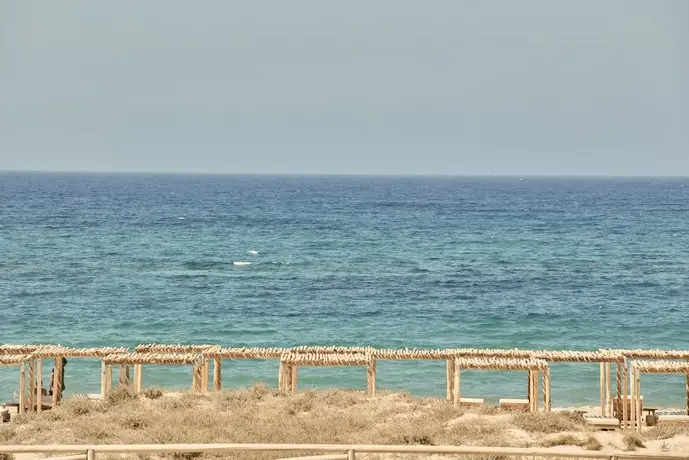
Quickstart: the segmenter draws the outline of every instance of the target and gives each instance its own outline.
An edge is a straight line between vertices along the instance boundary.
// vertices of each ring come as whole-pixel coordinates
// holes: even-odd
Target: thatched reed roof
[[[459,349],[452,349],[454,356],[461,357],[473,357],[496,358],[525,359],[531,358],[534,352],[533,350],[514,349],[493,349],[471,348],[461,348]]]
[[[663,359],[667,360],[676,359],[689,359],[689,350],[671,350],[649,349],[604,349],[600,351],[616,353],[630,359]]]
[[[507,358],[473,358],[455,358],[455,366],[461,369],[488,370],[523,371],[524,370],[537,370],[547,368],[547,362],[535,359],[525,359],[517,358],[513,359]]]
[[[689,374],[689,362],[669,361],[652,361],[643,360],[639,361],[632,362],[632,367],[637,369],[641,372],[645,373],[666,374]]]
[[[136,353],[201,353],[205,354],[213,352],[222,348],[218,345],[208,344],[141,344],[136,347]]]
[[[223,359],[267,359],[271,358],[275,359],[279,358],[290,350],[286,348],[257,348],[221,348],[210,353],[211,357]]]
[[[10,366],[19,365],[28,360],[30,358],[26,355],[0,355],[0,366]]]
[[[28,354],[42,347],[50,346],[52,345],[28,344],[2,344],[0,347],[0,355]]]
[[[56,358],[101,358],[108,355],[117,354],[124,354],[129,353],[129,349],[122,347],[104,347],[82,348],[75,348],[59,346],[46,346],[38,349],[31,353],[31,358],[43,359]]]
[[[453,358],[455,355],[451,349],[412,349],[407,348],[403,349],[377,349],[373,350],[373,354],[377,360],[444,360]]]
[[[327,354],[348,353],[371,353],[376,350],[372,347],[368,346],[364,347],[346,346],[339,346],[329,345],[327,346],[303,346],[291,347],[287,350],[292,353],[316,353]]]
[[[592,351],[577,351],[561,350],[557,351],[553,350],[538,350],[533,352],[532,357],[550,362],[619,362],[625,360],[623,355],[610,350]]]
[[[103,363],[110,365],[124,365],[147,364],[158,364],[162,365],[166,364],[195,365],[200,364],[203,360],[203,355],[199,354],[177,353],[129,353],[125,354],[113,354],[103,357]]]
[[[300,366],[367,366],[375,360],[370,353],[345,353],[341,354],[323,353],[286,353],[281,357],[281,361],[288,364],[292,364]]]

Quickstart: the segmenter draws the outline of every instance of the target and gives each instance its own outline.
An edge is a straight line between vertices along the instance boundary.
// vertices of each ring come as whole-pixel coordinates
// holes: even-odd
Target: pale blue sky
[[[689,175],[689,0],[481,0],[215,1],[129,0],[107,1],[79,0],[0,0],[0,169],[89,170],[254,173],[483,174],[534,174]]]

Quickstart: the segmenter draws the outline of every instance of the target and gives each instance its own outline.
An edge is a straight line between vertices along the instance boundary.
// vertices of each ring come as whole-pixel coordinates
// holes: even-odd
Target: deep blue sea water
[[[0,343],[59,343],[72,346],[134,345],[149,342],[218,343],[227,346],[285,346],[303,344],[370,345],[384,347],[503,347],[589,349],[601,347],[689,348],[689,179],[631,178],[465,178],[211,176],[3,173],[0,177]],[[379,388],[407,391],[415,395],[444,395],[444,363],[395,362],[379,364]],[[594,364],[553,366],[554,405],[595,403],[598,399],[598,366]],[[462,395],[489,399],[525,396],[525,374],[466,371],[462,378]],[[257,381],[277,384],[277,362],[236,361],[224,364],[225,387],[242,387]],[[301,387],[365,387],[365,370],[331,368],[300,371]],[[684,407],[683,376],[643,377],[643,392],[647,403]],[[66,367],[67,392],[99,392],[99,364],[74,358]],[[189,386],[191,369],[147,367],[145,385]],[[17,382],[16,370],[0,367],[0,399],[10,399]]]

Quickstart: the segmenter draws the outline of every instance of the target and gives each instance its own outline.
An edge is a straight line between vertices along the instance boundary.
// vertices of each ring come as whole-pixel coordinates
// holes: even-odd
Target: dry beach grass
[[[112,392],[106,401],[66,399],[60,408],[38,414],[20,415],[11,423],[0,426],[0,444],[151,443],[331,443],[459,445],[492,446],[574,448],[593,450],[653,449],[658,451],[679,452],[689,450],[689,426],[662,426],[647,431],[637,439],[626,439],[622,433],[602,433],[589,431],[580,415],[569,412],[554,412],[547,414],[519,414],[499,412],[490,408],[463,411],[442,400],[413,398],[406,394],[385,394],[373,399],[359,393],[340,391],[307,392],[290,396],[275,393],[264,385],[256,385],[247,390],[204,395],[187,393],[167,394],[158,389],[148,389],[143,397],[138,397],[123,387]],[[277,453],[237,453],[223,458],[253,459],[278,458]],[[200,457],[196,454],[179,454],[171,457],[181,460]],[[148,456],[137,456],[142,460]]]

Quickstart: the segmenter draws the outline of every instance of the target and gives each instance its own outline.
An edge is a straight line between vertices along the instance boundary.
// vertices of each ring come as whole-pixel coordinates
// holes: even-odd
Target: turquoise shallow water
[[[217,343],[228,346],[287,346],[301,344],[370,345],[384,347],[500,347],[591,349],[602,347],[689,348],[689,179],[428,178],[98,175],[0,173],[0,343],[44,342],[78,346],[123,345],[154,342]],[[444,395],[444,363],[380,363],[378,383],[382,389],[405,390],[415,395]],[[598,399],[598,366],[594,364],[553,366],[553,396],[555,405],[595,403]],[[526,376],[518,373],[465,372],[462,379],[462,394],[494,400],[525,395]],[[227,362],[224,374],[225,386],[240,387],[259,381],[277,384],[277,362]],[[303,387],[365,387],[365,371],[357,369],[309,369],[299,373]],[[644,377],[644,396],[650,404],[684,407],[683,376]],[[67,393],[99,390],[99,368],[96,362],[70,360],[66,370]],[[190,369],[147,368],[145,383],[182,387],[190,384]],[[0,367],[0,399],[10,398],[15,387],[16,371]],[[241,267],[232,262],[252,262]]]

